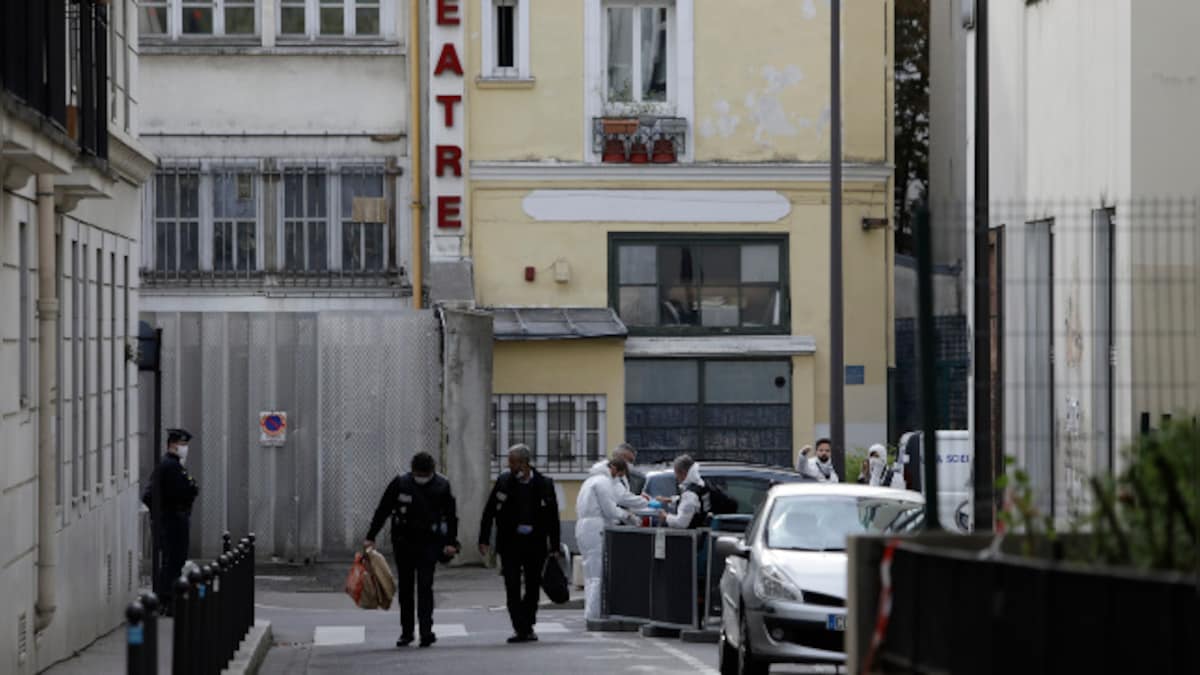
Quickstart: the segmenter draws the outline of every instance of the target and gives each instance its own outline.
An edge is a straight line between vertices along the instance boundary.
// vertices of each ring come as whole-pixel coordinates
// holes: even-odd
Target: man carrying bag
[[[437,561],[447,562],[458,553],[456,503],[448,480],[435,472],[436,462],[428,452],[420,452],[414,456],[411,465],[412,471],[396,478],[389,484],[376,510],[364,544],[369,549],[374,547],[374,538],[390,516],[393,549],[397,565],[397,591],[401,617],[402,632],[396,643],[397,647],[407,646],[414,641],[413,600],[414,580],[417,586],[416,611],[420,634],[420,647],[429,647],[437,641],[433,628],[433,575]]]

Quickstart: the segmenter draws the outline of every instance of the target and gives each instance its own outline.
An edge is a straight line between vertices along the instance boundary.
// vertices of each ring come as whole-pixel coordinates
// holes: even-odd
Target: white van
[[[938,506],[939,520],[944,528],[951,531],[970,532],[973,528],[973,493],[972,448],[968,431],[964,430],[936,430],[938,473]],[[922,484],[923,456],[922,432],[909,432],[902,435],[899,444],[898,459],[892,486],[926,493]],[[926,494],[927,504],[931,502]]]

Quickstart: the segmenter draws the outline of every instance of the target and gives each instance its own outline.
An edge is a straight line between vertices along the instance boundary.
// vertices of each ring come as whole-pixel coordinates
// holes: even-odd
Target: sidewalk
[[[126,672],[126,632],[124,624],[103,636],[70,659],[63,661],[47,670],[43,671],[44,675],[70,675],[119,674]],[[173,619],[159,616],[158,623],[159,638],[158,643],[158,673],[171,673]]]

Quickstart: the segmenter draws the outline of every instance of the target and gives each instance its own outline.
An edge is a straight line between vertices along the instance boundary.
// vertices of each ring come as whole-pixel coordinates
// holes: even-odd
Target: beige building
[[[750,3],[683,0],[435,0],[429,14],[429,130],[431,262],[470,270],[474,303],[495,310],[494,450],[523,441],[536,448],[538,464],[565,484],[565,514],[573,512],[574,479],[620,440],[639,447],[643,464],[689,451],[699,457],[791,465],[800,447],[828,429],[829,17],[827,2],[774,0]],[[848,443],[863,446],[886,438],[886,376],[892,357],[892,239],[887,230],[863,224],[891,216],[891,1],[848,3],[843,15],[844,50],[846,342]]]
[[[29,0],[5,2],[0,12],[0,162],[0,454],[0,673],[37,673],[70,656],[122,623],[124,608],[139,588],[137,573],[140,554],[137,446],[137,370],[127,358],[135,343],[138,296],[139,227],[144,186],[155,160],[140,144],[136,3],[132,0]]]

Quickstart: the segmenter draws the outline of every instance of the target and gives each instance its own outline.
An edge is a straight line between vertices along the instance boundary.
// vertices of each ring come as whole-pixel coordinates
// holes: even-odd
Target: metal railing
[[[223,534],[223,553],[208,564],[175,580],[173,589],[175,606],[172,645],[172,675],[217,675],[230,664],[240,644],[254,624],[254,581],[255,535],[251,533],[234,545],[229,532]],[[127,652],[126,671],[128,675],[144,675],[158,672],[158,632],[156,612],[158,601],[154,593],[146,592],[126,607],[127,629]]]

